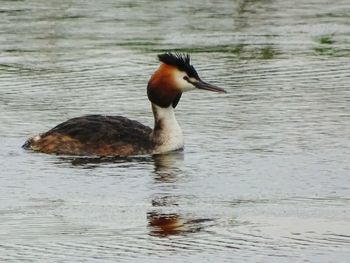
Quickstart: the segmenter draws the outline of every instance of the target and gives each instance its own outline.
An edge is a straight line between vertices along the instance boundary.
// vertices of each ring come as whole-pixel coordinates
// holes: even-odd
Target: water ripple
[[[209,262],[332,262],[347,262],[350,255],[349,144],[350,117],[349,66],[350,6],[347,0],[333,4],[326,0],[290,1],[193,1],[189,2],[163,1],[54,1],[1,1],[0,16],[1,41],[0,46],[0,144],[1,148],[0,195],[0,261],[9,262]],[[223,95],[196,91],[184,94],[177,108],[177,117],[185,135],[186,147],[183,152],[165,155],[124,158],[78,158],[70,156],[50,156],[24,151],[20,147],[28,136],[44,131],[69,118],[92,113],[127,116],[153,126],[152,114],[146,93],[147,81],[158,64],[156,54],[169,50],[190,53],[193,63],[202,79],[226,89],[228,93]]]

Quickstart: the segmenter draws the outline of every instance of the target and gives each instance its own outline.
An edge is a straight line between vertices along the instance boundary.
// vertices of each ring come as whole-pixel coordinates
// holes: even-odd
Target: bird
[[[151,76],[148,82],[147,89],[147,95],[151,105],[154,118],[154,125],[153,129],[138,122],[121,116],[91,115],[87,115],[73,118],[59,124],[46,132],[31,137],[24,143],[23,148],[37,152],[49,154],[81,156],[95,156],[99,157],[114,156],[131,156],[152,154],[160,154],[183,149],[184,145],[183,133],[175,117],[175,110],[180,100],[182,93],[193,90],[205,90],[222,93],[227,93],[224,89],[202,81],[193,65],[191,65],[191,59],[189,54],[167,52],[158,55],[160,65]]]

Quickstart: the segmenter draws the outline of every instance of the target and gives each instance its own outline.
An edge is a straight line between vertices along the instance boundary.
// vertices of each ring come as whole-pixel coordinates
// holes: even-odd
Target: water
[[[347,0],[334,2],[316,0],[301,1],[189,1],[61,1],[0,1],[0,143],[1,147],[0,196],[0,262],[295,262],[348,262],[350,255],[350,68],[350,4]],[[46,130],[68,118],[93,113],[123,115],[152,126],[152,113],[145,94],[145,87],[150,75],[157,66],[156,54],[170,50],[191,53],[193,62],[203,79],[226,89],[228,94],[216,94],[198,91],[184,95],[177,109],[178,120],[185,134],[186,146],[184,152],[155,156],[148,156],[119,159],[97,159],[52,156],[24,151],[20,147],[28,136]]]

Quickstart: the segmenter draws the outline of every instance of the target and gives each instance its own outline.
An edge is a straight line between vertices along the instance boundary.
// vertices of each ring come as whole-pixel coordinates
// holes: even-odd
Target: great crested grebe
[[[74,118],[60,124],[48,131],[33,137],[27,140],[23,147],[27,149],[50,154],[81,155],[104,156],[124,156],[162,153],[182,149],[184,145],[182,131],[175,117],[174,110],[178,103],[183,92],[198,89],[224,93],[226,91],[220,88],[202,81],[195,69],[190,63],[190,58],[188,54],[179,54],[166,53],[157,55],[161,63],[159,67],[153,74],[148,82],[147,91],[148,99],[151,101],[154,118],[154,130],[136,121],[119,116],[90,115]]]

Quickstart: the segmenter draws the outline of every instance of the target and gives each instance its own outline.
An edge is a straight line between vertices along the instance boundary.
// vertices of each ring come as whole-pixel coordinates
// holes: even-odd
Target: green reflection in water
[[[270,46],[264,46],[266,47],[262,47],[260,51],[260,58],[263,59],[271,59],[275,56],[276,52],[275,49],[274,49]]]
[[[313,49],[316,55],[324,56],[341,57],[346,57],[350,56],[350,49],[348,48],[342,48],[338,46],[335,45],[336,42],[331,35],[323,35],[316,39],[318,45]]]
[[[333,44],[334,42],[334,41],[331,36],[330,36],[324,35],[326,36],[321,36],[319,39],[319,43],[322,44]]]

